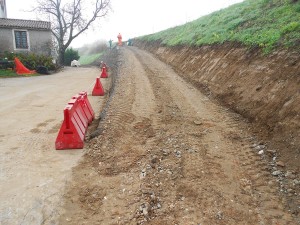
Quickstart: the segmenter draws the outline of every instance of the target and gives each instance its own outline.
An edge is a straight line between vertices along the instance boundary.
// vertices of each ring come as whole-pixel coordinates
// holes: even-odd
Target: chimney
[[[0,18],[7,18],[6,2],[6,1],[7,0],[0,0]]]

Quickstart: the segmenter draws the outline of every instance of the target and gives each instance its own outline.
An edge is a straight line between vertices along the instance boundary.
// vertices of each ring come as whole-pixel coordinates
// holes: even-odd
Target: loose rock
[[[281,174],[281,171],[275,171],[271,174],[274,176],[277,176]]]
[[[281,167],[285,167],[285,165],[282,161],[278,161],[276,164],[276,165]]]

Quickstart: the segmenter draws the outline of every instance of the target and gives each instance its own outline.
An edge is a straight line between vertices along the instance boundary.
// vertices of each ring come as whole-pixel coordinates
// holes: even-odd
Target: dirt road
[[[144,51],[133,47],[120,49],[121,64],[116,85],[116,90],[108,108],[105,119],[100,123],[102,134],[90,142],[88,151],[79,165],[74,168],[72,181],[67,185],[64,208],[60,220],[60,224],[226,224],[296,224],[300,222],[288,207],[286,197],[280,194],[280,174],[272,175],[269,170],[269,166],[262,156],[261,150],[272,155],[272,151],[251,134],[249,124],[237,115],[219,106],[182,79],[168,66]]]
[[[61,203],[61,199],[65,183],[70,176],[71,169],[82,155],[83,150],[61,151],[55,151],[55,140],[61,125],[63,118],[63,108],[72,96],[84,90],[90,94],[97,75],[99,75],[99,69],[93,68],[65,68],[65,70],[54,75],[33,77],[0,79],[0,146],[0,190],[0,224],[6,225],[19,224],[44,224],[45,221],[52,221],[54,217],[59,214],[58,207]],[[95,111],[97,117],[104,101],[103,97],[89,96],[89,99]],[[103,85],[107,85],[109,81],[104,81]]]

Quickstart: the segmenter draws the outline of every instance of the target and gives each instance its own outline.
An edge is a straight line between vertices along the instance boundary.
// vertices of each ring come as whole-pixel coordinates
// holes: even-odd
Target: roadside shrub
[[[71,61],[76,60],[78,60],[80,57],[78,51],[73,49],[74,48],[69,48],[65,51],[64,58],[64,65],[66,66],[70,66],[71,62]]]
[[[56,69],[56,65],[53,62],[53,61],[52,57],[47,56],[43,55],[39,55],[34,53],[21,53],[5,52],[4,54],[4,58],[6,58],[10,61],[13,61],[15,57],[19,58],[19,59],[24,65],[26,67],[31,70],[37,70],[35,69],[39,66],[42,66],[47,67],[48,70],[54,70]]]

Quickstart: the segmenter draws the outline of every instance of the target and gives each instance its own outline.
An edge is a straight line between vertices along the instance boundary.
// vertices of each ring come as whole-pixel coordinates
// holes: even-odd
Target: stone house
[[[0,54],[6,51],[13,52],[32,52],[45,55],[50,56],[52,52],[52,43],[51,24],[50,22],[29,20],[16,19],[0,18]]]

